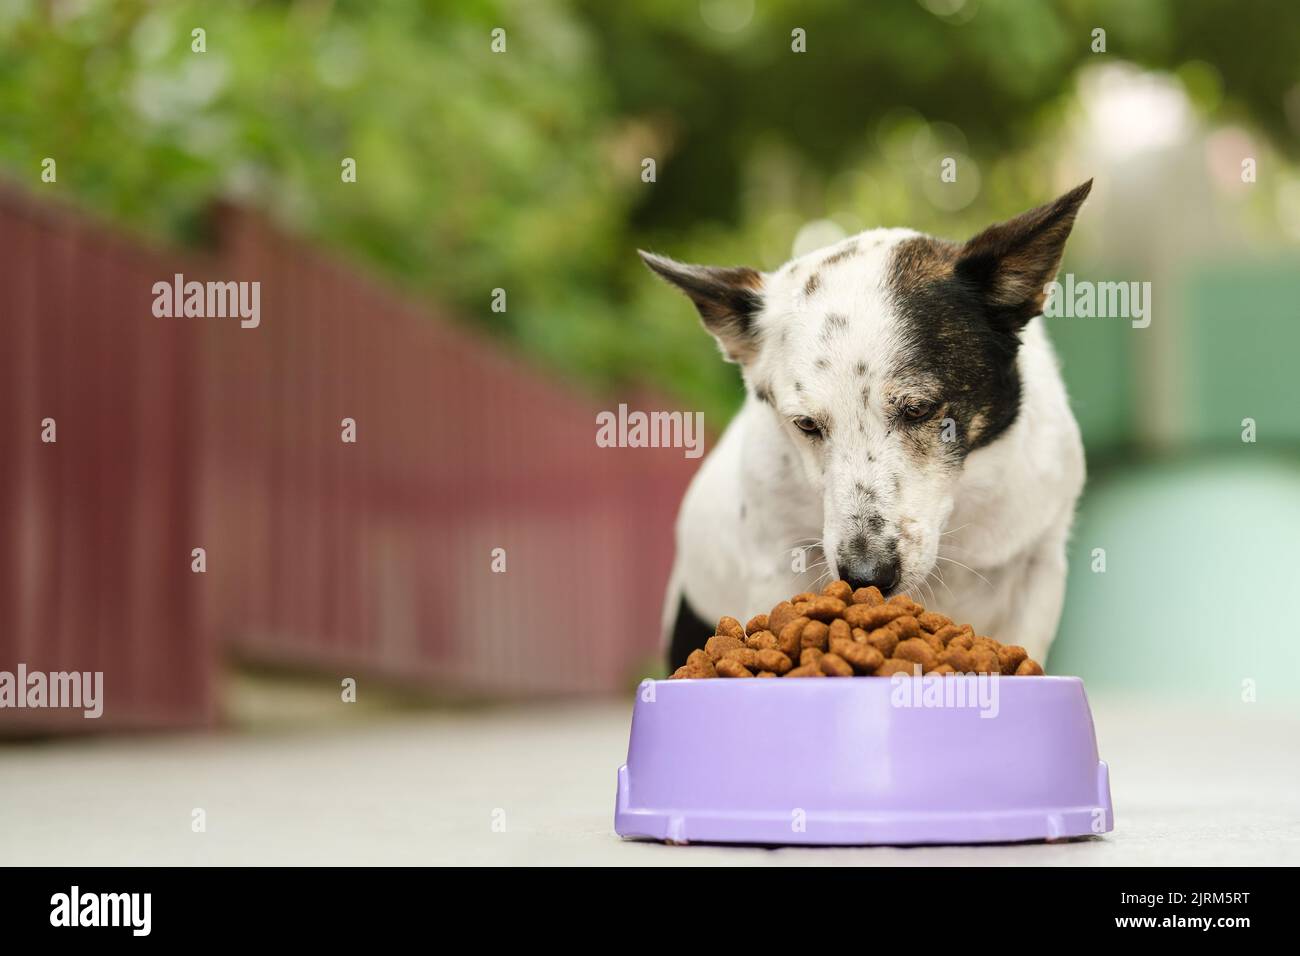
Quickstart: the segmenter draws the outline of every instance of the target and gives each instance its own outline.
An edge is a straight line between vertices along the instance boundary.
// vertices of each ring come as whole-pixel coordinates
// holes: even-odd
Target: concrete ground
[[[1270,716],[1245,704],[1233,714],[1217,716],[1093,699],[1102,757],[1110,763],[1117,822],[1115,833],[1079,842],[976,847],[779,849],[664,845],[620,840],[612,831],[615,773],[625,756],[631,704],[556,705],[318,720],[202,736],[90,739],[0,746],[0,864],[514,864],[757,865],[800,864],[1203,865],[1300,863],[1300,718]],[[192,831],[194,808],[206,814],[206,832]]]

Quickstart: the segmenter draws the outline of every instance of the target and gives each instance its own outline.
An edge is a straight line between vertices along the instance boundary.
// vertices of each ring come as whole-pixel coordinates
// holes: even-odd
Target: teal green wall
[[[1063,621],[1048,663],[1049,672],[1081,675],[1092,689],[1191,698],[1217,707],[1242,703],[1243,680],[1255,680],[1258,708],[1300,710],[1300,461],[1275,455],[1256,445],[1243,445],[1216,458],[1113,470],[1086,491],[1071,545],[1071,568]],[[1092,549],[1105,548],[1106,572],[1092,571]]]
[[[1239,441],[1242,418],[1255,418],[1259,444],[1300,444],[1300,290],[1300,262],[1232,263],[1190,275],[1184,297],[1188,326],[1183,339],[1189,407],[1188,424],[1192,440],[1219,443]]]

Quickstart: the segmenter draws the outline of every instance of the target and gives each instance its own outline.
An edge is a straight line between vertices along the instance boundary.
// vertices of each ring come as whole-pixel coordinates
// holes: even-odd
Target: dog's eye
[[[807,416],[801,416],[793,420],[796,427],[806,434],[813,435],[821,435],[821,429],[817,422],[812,418]]]
[[[936,409],[936,402],[910,402],[902,408],[902,418],[909,423],[919,423],[931,417]]]

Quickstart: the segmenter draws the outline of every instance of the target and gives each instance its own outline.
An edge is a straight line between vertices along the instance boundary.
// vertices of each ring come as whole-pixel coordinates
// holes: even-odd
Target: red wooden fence
[[[238,209],[218,211],[215,247],[193,255],[148,248],[69,212],[0,190],[0,402],[0,523],[0,670],[104,670],[106,706],[100,722],[64,712],[0,709],[0,729],[202,724],[216,717],[221,654],[359,677],[378,676],[460,691],[512,694],[586,693],[625,688],[656,650],[660,603],[671,558],[671,524],[694,464],[678,449],[601,449],[595,443],[597,407],[484,340],[399,298]],[[186,279],[261,282],[261,326],[246,330],[233,318],[159,318],[152,315],[153,285],[180,272]],[[41,443],[41,420],[56,419],[57,443]],[[207,572],[191,572],[191,549],[206,550]],[[357,442],[341,441],[343,418],[356,419]],[[506,551],[506,573],[491,569],[493,548]]]

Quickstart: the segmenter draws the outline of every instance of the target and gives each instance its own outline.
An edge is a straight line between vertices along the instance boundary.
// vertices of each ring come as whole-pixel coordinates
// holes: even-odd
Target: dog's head
[[[923,582],[936,563],[942,530],[953,508],[956,485],[967,454],[996,440],[1017,418],[1022,392],[1016,361],[1020,330],[1042,311],[1046,286],[1055,276],[1077,212],[1091,187],[1091,180],[1053,202],[996,225],[960,245],[899,229],[872,230],[798,259],[773,272],[689,265],[642,252],[649,267],[690,296],[727,359],[740,364],[749,394],[764,403],[801,462],[807,480],[821,496],[824,516],[822,545],[830,570],[856,587],[874,584],[886,592],[907,590]]]

